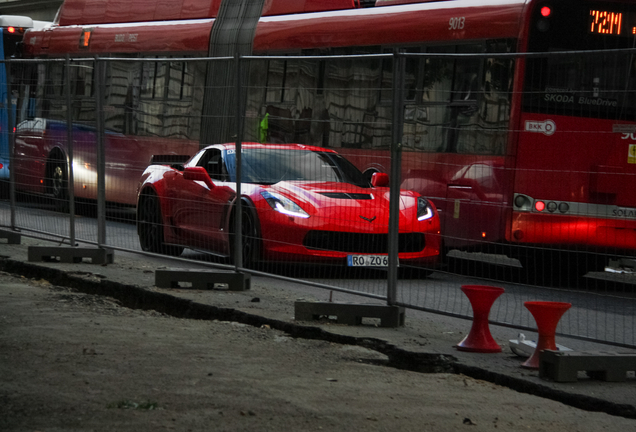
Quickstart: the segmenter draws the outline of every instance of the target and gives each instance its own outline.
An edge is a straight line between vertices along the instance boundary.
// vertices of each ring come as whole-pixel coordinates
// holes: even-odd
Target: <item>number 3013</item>
[[[454,17],[449,19],[449,30],[459,30],[464,28],[465,24],[465,17]]]

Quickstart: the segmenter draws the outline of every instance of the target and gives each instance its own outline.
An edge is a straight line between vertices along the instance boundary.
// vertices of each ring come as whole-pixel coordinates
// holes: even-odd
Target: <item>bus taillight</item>
[[[542,212],[545,208],[545,203],[542,201],[536,201],[535,204],[535,208],[538,212]]]
[[[542,7],[540,12],[543,17],[549,17],[551,13],[551,11],[550,7],[546,6],[545,6],[543,7]]]
[[[11,33],[15,33],[16,30],[15,27],[11,26],[10,25],[7,29],[8,32]]]

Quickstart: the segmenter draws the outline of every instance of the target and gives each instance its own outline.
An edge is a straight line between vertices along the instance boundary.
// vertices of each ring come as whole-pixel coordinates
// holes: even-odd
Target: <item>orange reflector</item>
[[[80,34],[79,47],[82,48],[88,48],[90,44],[90,41],[93,29],[89,29],[83,29],[81,35]]]
[[[42,178],[40,181],[41,184],[44,184],[44,180]]]
[[[537,201],[535,204],[535,209],[540,212],[542,212],[545,208],[545,203],[542,201]]]
[[[481,234],[482,238],[486,238],[486,232],[482,232]]]

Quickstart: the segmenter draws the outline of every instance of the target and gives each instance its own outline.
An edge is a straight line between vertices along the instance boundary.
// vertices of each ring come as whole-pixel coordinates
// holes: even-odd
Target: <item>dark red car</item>
[[[371,183],[351,163],[335,152],[327,149],[294,144],[276,145],[245,143],[242,147],[242,176],[241,193],[242,203],[243,261],[245,266],[262,261],[327,263],[354,266],[382,267],[387,265],[389,205],[388,175],[376,173]],[[234,143],[208,146],[183,164],[151,165],[144,172],[138,188],[137,222],[139,239],[144,251],[177,255],[185,248],[201,249],[223,256],[233,256],[234,215],[236,196],[236,155]],[[400,199],[399,260],[401,264],[432,268],[437,265],[440,253],[440,226],[437,210],[431,202],[414,192],[402,191]]]

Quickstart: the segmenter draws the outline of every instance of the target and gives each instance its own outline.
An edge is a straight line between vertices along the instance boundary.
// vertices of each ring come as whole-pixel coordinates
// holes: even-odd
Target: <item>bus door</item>
[[[445,247],[462,247],[497,241],[501,232],[502,218],[504,207],[504,196],[501,181],[502,168],[499,163],[491,160],[478,160],[472,164],[468,162],[457,171],[449,180],[446,193],[446,210],[443,214]]]
[[[459,54],[477,54],[473,56],[434,58],[427,59],[426,70],[431,72],[425,75],[423,101],[427,108],[429,127],[424,141],[429,143],[428,148],[438,153],[436,172],[436,180],[444,183],[445,190],[437,190],[444,197],[442,205],[434,201],[442,211],[442,233],[445,247],[464,247],[502,241],[504,231],[502,226],[506,205],[506,189],[510,188],[505,169],[510,118],[511,80],[514,64],[511,58],[484,57],[478,54],[485,52],[510,52],[511,41],[489,41],[483,44],[457,46],[455,52]]]

